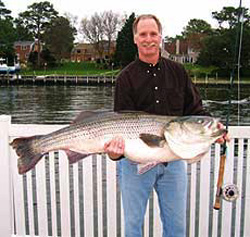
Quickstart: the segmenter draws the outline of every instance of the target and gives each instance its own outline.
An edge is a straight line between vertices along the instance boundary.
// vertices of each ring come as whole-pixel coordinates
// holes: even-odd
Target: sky
[[[163,37],[167,36],[174,37],[182,32],[184,27],[187,25],[190,19],[203,19],[215,28],[218,26],[217,21],[212,18],[212,11],[221,11],[224,6],[229,6],[238,7],[241,0],[170,0],[172,1],[166,0],[125,0],[123,1],[115,0],[46,0],[53,4],[54,9],[58,11],[60,15],[64,15],[65,13],[69,13],[74,16],[78,16],[78,21],[85,17],[89,17],[95,13],[99,13],[111,10],[116,13],[130,15],[133,11],[136,15],[143,14],[153,14],[157,16],[163,25]],[[35,2],[40,2],[43,0],[2,0],[6,8],[12,11],[12,16],[17,17],[18,13],[25,11],[29,5]],[[250,0],[242,0],[242,6],[245,7],[250,8]]]

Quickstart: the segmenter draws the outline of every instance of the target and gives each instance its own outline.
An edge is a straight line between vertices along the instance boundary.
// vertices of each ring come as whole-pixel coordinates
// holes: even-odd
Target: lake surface
[[[41,124],[62,124],[69,123],[81,110],[94,110],[113,109],[114,86],[65,86],[61,85],[53,86],[29,85],[20,85],[10,86],[2,85],[0,88],[0,114],[7,114],[12,116],[12,123]],[[216,88],[215,87],[211,88],[199,87],[200,92],[203,100],[204,106],[213,116],[220,117],[223,122],[225,122],[228,108],[228,91],[224,88],[220,87]],[[239,98],[237,87],[233,92],[230,119],[230,125],[250,125],[250,117],[248,116],[250,112],[250,87],[243,88],[242,85]]]

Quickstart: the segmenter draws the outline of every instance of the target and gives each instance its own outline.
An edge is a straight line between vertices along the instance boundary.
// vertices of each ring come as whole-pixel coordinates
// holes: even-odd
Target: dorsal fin
[[[108,110],[98,110],[94,111],[87,110],[80,112],[73,120],[71,123],[72,124],[83,122],[81,121],[89,118],[95,117],[102,114],[112,113],[114,111]]]
[[[126,113],[124,114],[129,113],[143,115],[149,115],[149,113],[142,111],[127,110],[121,110],[119,111],[115,111],[119,114],[121,114]]]
[[[71,124],[77,123],[83,120],[84,119],[97,115],[97,112],[91,111],[83,111],[81,112],[75,117],[71,123],[73,123]]]

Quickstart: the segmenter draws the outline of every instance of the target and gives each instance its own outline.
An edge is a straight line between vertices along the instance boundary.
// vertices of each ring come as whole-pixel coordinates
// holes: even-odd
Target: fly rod
[[[243,24],[243,17],[242,4],[242,0],[240,0],[237,24],[238,24],[235,44],[234,57],[234,63],[231,74],[230,75],[230,82],[228,92],[228,98],[229,98],[227,115],[226,120],[226,129],[228,132],[228,128],[230,115],[232,97],[233,83],[234,85],[235,69],[237,66],[238,70],[238,83],[240,79],[239,77],[240,61],[241,51],[242,37],[243,27],[240,27],[241,24]],[[219,210],[221,207],[221,197],[223,193],[223,189],[222,188],[224,176],[225,166],[226,161],[227,145],[225,139],[224,142],[222,146],[222,151],[220,157],[220,161],[218,178],[217,183],[217,189],[215,198],[214,209]],[[235,185],[231,185],[226,191],[226,195],[228,195],[229,196],[224,199],[231,201],[236,199],[238,195],[237,194],[238,191],[236,186]],[[242,21],[240,25],[240,23],[241,19]]]

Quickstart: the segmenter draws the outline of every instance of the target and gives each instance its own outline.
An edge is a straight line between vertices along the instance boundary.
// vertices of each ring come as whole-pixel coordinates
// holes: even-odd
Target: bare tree
[[[74,15],[69,12],[66,12],[64,13],[65,19],[66,17],[69,21],[71,26],[72,27],[76,28],[78,24],[78,16]]]
[[[110,55],[111,43],[115,38],[121,21],[119,15],[111,11],[107,11],[109,12],[95,13],[90,19],[86,18],[82,19],[80,26],[80,31],[85,39],[89,42],[95,46],[95,49],[98,53],[100,59],[102,59],[104,50],[105,40],[108,41],[108,45],[109,57]]]
[[[102,58],[103,54],[103,46],[104,34],[103,19],[102,14],[95,13],[89,20],[86,18],[82,19],[80,27],[80,30],[86,40],[90,42],[90,43],[94,45],[95,49],[98,53],[99,57]]]
[[[115,40],[117,35],[117,33],[121,25],[121,20],[120,15],[111,11],[107,11],[103,13],[104,29],[104,33],[108,41],[108,54],[110,59],[111,53],[111,42]]]

